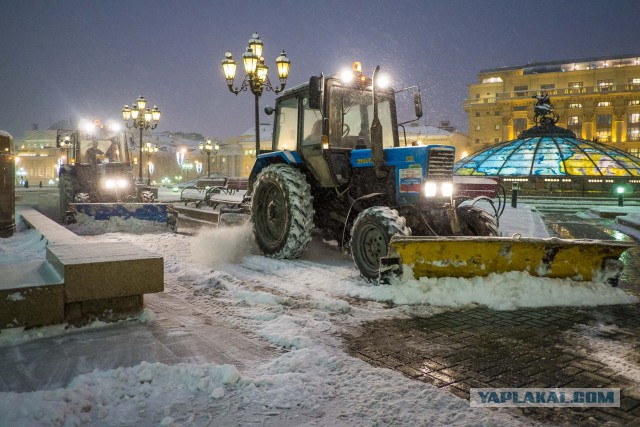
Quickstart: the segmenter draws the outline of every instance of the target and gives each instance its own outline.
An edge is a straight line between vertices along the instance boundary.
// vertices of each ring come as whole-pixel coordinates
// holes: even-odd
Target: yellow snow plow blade
[[[410,266],[415,277],[465,277],[486,276],[492,273],[502,273],[510,271],[525,271],[534,276],[556,278],[569,278],[580,281],[606,281],[615,286],[623,265],[618,259],[623,252],[636,245],[631,242],[609,241],[581,239],[494,237],[401,237],[392,237],[389,247],[389,256],[381,261],[381,280],[388,270],[394,270],[393,264]]]

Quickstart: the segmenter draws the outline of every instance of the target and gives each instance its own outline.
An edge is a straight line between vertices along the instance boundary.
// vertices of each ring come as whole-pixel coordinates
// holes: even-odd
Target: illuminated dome
[[[519,138],[486,149],[458,161],[454,167],[454,174],[459,175],[514,177],[528,177],[532,176],[551,177],[565,176],[614,177],[640,177],[640,159],[613,147],[576,138],[574,133],[566,130],[565,132],[541,134],[522,132]]]
[[[455,164],[454,171],[455,175],[472,176],[491,176],[505,178],[535,178],[539,177],[552,178],[572,177],[596,178],[625,178],[640,177],[640,159],[614,147],[577,138],[574,132],[555,125],[560,118],[552,109],[548,94],[535,95],[536,100],[534,121],[537,125],[520,133],[517,139],[499,144],[462,159]],[[634,179],[628,182],[639,182]]]

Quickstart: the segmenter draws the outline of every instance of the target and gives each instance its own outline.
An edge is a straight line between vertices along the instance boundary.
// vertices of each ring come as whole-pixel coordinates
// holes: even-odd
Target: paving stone
[[[460,388],[456,387],[456,384],[451,384],[443,387],[441,388],[463,399],[468,400],[469,400],[469,392],[467,391],[461,390]]]
[[[576,362],[572,363],[572,366],[577,367],[583,370],[591,372],[595,372],[603,368],[604,366],[603,364],[585,359],[583,359]]]
[[[626,412],[630,412],[633,409],[639,407],[640,403],[640,400],[635,399],[633,398],[625,397],[621,397],[620,402],[620,408]]]
[[[586,372],[581,375],[586,379],[586,380],[591,382],[593,388],[594,387],[604,387],[609,385],[612,384],[612,380],[594,373],[588,372]]]
[[[397,368],[397,370],[410,377],[418,377],[424,374],[423,372],[410,365],[402,365]]]
[[[432,374],[424,374],[420,379],[424,381],[428,382],[439,388],[443,387],[450,384],[450,382],[444,381],[431,375]]]
[[[419,370],[426,374],[427,373],[439,370],[444,368],[444,366],[432,360],[426,360],[421,363],[420,368]]]
[[[594,359],[588,346],[574,339],[580,336],[581,325],[603,325],[603,318],[611,329],[622,328],[627,333],[613,334],[600,338],[623,344],[628,349],[640,348],[640,305],[601,307],[582,309],[567,307],[548,309],[526,309],[509,312],[497,312],[481,307],[437,315],[428,319],[410,320],[385,320],[373,322],[369,332],[373,336],[369,342],[347,342],[346,347],[356,349],[358,345],[370,345],[381,332],[388,338],[383,345],[393,347],[395,358],[404,363],[396,368],[407,376],[431,383],[454,394],[467,397],[470,388],[487,387],[586,387],[607,386],[626,383],[618,373]],[[640,400],[624,395],[624,386],[620,386],[624,402],[620,408],[607,408],[600,410],[593,408],[542,408],[532,411],[523,411],[527,417],[550,424],[590,426],[633,424],[640,425]],[[617,356],[633,359],[634,350]],[[405,343],[403,337],[410,337],[410,343]],[[408,327],[416,328],[412,334]]]

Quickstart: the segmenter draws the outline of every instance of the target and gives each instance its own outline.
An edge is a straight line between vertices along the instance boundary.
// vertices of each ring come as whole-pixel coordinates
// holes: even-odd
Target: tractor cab
[[[373,87],[373,80],[362,73],[360,63],[354,63],[353,69],[331,77],[313,76],[308,83],[291,89],[277,99],[273,146],[274,151],[284,151],[297,152],[309,171],[322,187],[338,187],[346,185],[350,179],[350,163],[352,150],[373,149],[371,127],[377,112],[382,148],[398,147],[398,139],[396,113],[395,94],[393,90],[380,82],[376,91],[376,100],[374,104]]]

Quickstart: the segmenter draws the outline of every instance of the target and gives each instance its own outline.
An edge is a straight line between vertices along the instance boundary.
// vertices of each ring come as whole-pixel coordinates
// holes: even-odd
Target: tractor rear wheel
[[[350,248],[352,257],[362,276],[367,279],[373,280],[378,278],[380,258],[387,255],[389,243],[393,235],[411,236],[411,229],[407,227],[405,218],[399,215],[397,211],[386,207],[377,206],[366,209],[359,214],[355,221],[351,231],[351,237]]]
[[[260,248],[266,255],[276,258],[294,259],[300,256],[310,241],[314,214],[310,189],[305,177],[300,171],[293,167],[285,164],[275,164],[267,167],[260,172],[255,182],[252,200],[251,215],[256,242]]]
[[[456,211],[461,229],[461,234],[467,236],[498,236],[499,234],[498,225],[495,217],[485,210],[472,205],[462,205]]]

